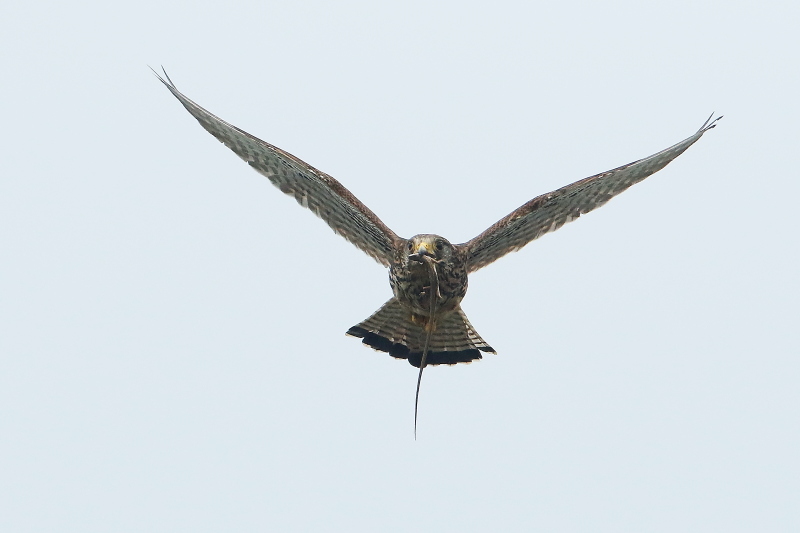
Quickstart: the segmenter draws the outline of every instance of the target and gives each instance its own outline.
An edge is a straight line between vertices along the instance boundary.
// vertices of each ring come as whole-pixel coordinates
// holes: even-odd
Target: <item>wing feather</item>
[[[468,272],[473,272],[493,262],[509,252],[516,251],[546,233],[557,230],[565,224],[603,205],[615,196],[663,168],[696,142],[707,131],[715,127],[721,116],[713,120],[709,118],[695,134],[671,147],[643,159],[581,180],[546,194],[541,195],[526,203],[473,239],[460,245],[467,255]]]
[[[318,170],[285,151],[261,140],[215,116],[181,93],[164,72],[166,79],[156,73],[157,77],[172,93],[201,125],[205,129],[257,171],[266,177],[283,192],[294,197],[300,205],[307,208],[325,221],[332,229],[383,265],[389,266],[393,258],[395,243],[400,239],[376,215],[334,178]]]

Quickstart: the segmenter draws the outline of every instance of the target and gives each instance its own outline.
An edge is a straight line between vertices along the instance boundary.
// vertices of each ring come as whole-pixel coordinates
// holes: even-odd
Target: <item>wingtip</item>
[[[163,65],[161,65],[162,71],[168,82],[174,87],[176,87],[176,86],[169,76],[165,69]]]
[[[698,133],[702,133],[711,129],[715,128],[719,120],[723,119],[723,115],[713,118],[715,113],[713,112],[709,117],[704,123],[698,131]]]
[[[163,76],[157,72],[154,68],[148,65],[148,67],[161,82],[168,87],[172,88],[176,88],[176,86],[167,73],[163,65],[161,65],[162,73],[163,71]]]

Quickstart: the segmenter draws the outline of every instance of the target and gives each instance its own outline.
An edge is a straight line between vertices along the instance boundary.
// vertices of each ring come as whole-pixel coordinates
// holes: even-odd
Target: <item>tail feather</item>
[[[393,297],[370,317],[347,331],[348,335],[362,338],[364,344],[397,358],[407,359],[412,366],[419,367],[426,334],[424,328],[412,322],[410,313]],[[467,363],[482,358],[481,352],[496,353],[492,347],[482,339],[469,322],[464,312],[458,307],[442,319],[433,333],[426,361],[426,365]]]

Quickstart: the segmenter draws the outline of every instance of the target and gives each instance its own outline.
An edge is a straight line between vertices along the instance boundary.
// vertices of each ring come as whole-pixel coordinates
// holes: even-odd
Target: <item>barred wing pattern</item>
[[[489,264],[510,252],[518,250],[530,242],[603,205],[615,196],[663,168],[697,141],[707,131],[715,127],[721,116],[711,121],[712,115],[694,135],[671,147],[648,157],[603,173],[583,179],[554,191],[537,197],[522,206],[467,243],[461,244],[467,256],[468,272],[473,272]]]
[[[291,154],[261,140],[215,116],[182,94],[164,72],[166,79],[155,73],[161,81],[205,129],[257,171],[265,176],[284,193],[294,196],[299,204],[309,209],[325,221],[332,229],[383,265],[388,267],[393,259],[395,246],[399,239],[377,216],[334,178],[314,168]]]

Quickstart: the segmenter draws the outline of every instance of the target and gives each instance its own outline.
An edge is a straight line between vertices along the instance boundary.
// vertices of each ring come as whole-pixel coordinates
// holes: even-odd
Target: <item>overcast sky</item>
[[[800,146],[800,8],[796,2],[559,2],[313,2],[309,1],[155,2],[7,2],[0,15],[2,144],[0,163],[0,530],[9,532],[348,531],[760,532],[800,530],[800,334],[798,326],[798,150]],[[343,334],[391,297],[386,271],[276,189],[205,132],[146,68],[163,64],[184,93],[222,118],[334,175],[401,236],[435,232],[455,242],[467,241],[529,199],[589,175],[650,155],[693,134],[713,110],[726,118],[670,166],[583,218],[472,275],[464,308],[477,331],[499,352],[471,365],[428,368],[422,380],[418,440],[412,436],[416,370]]]

